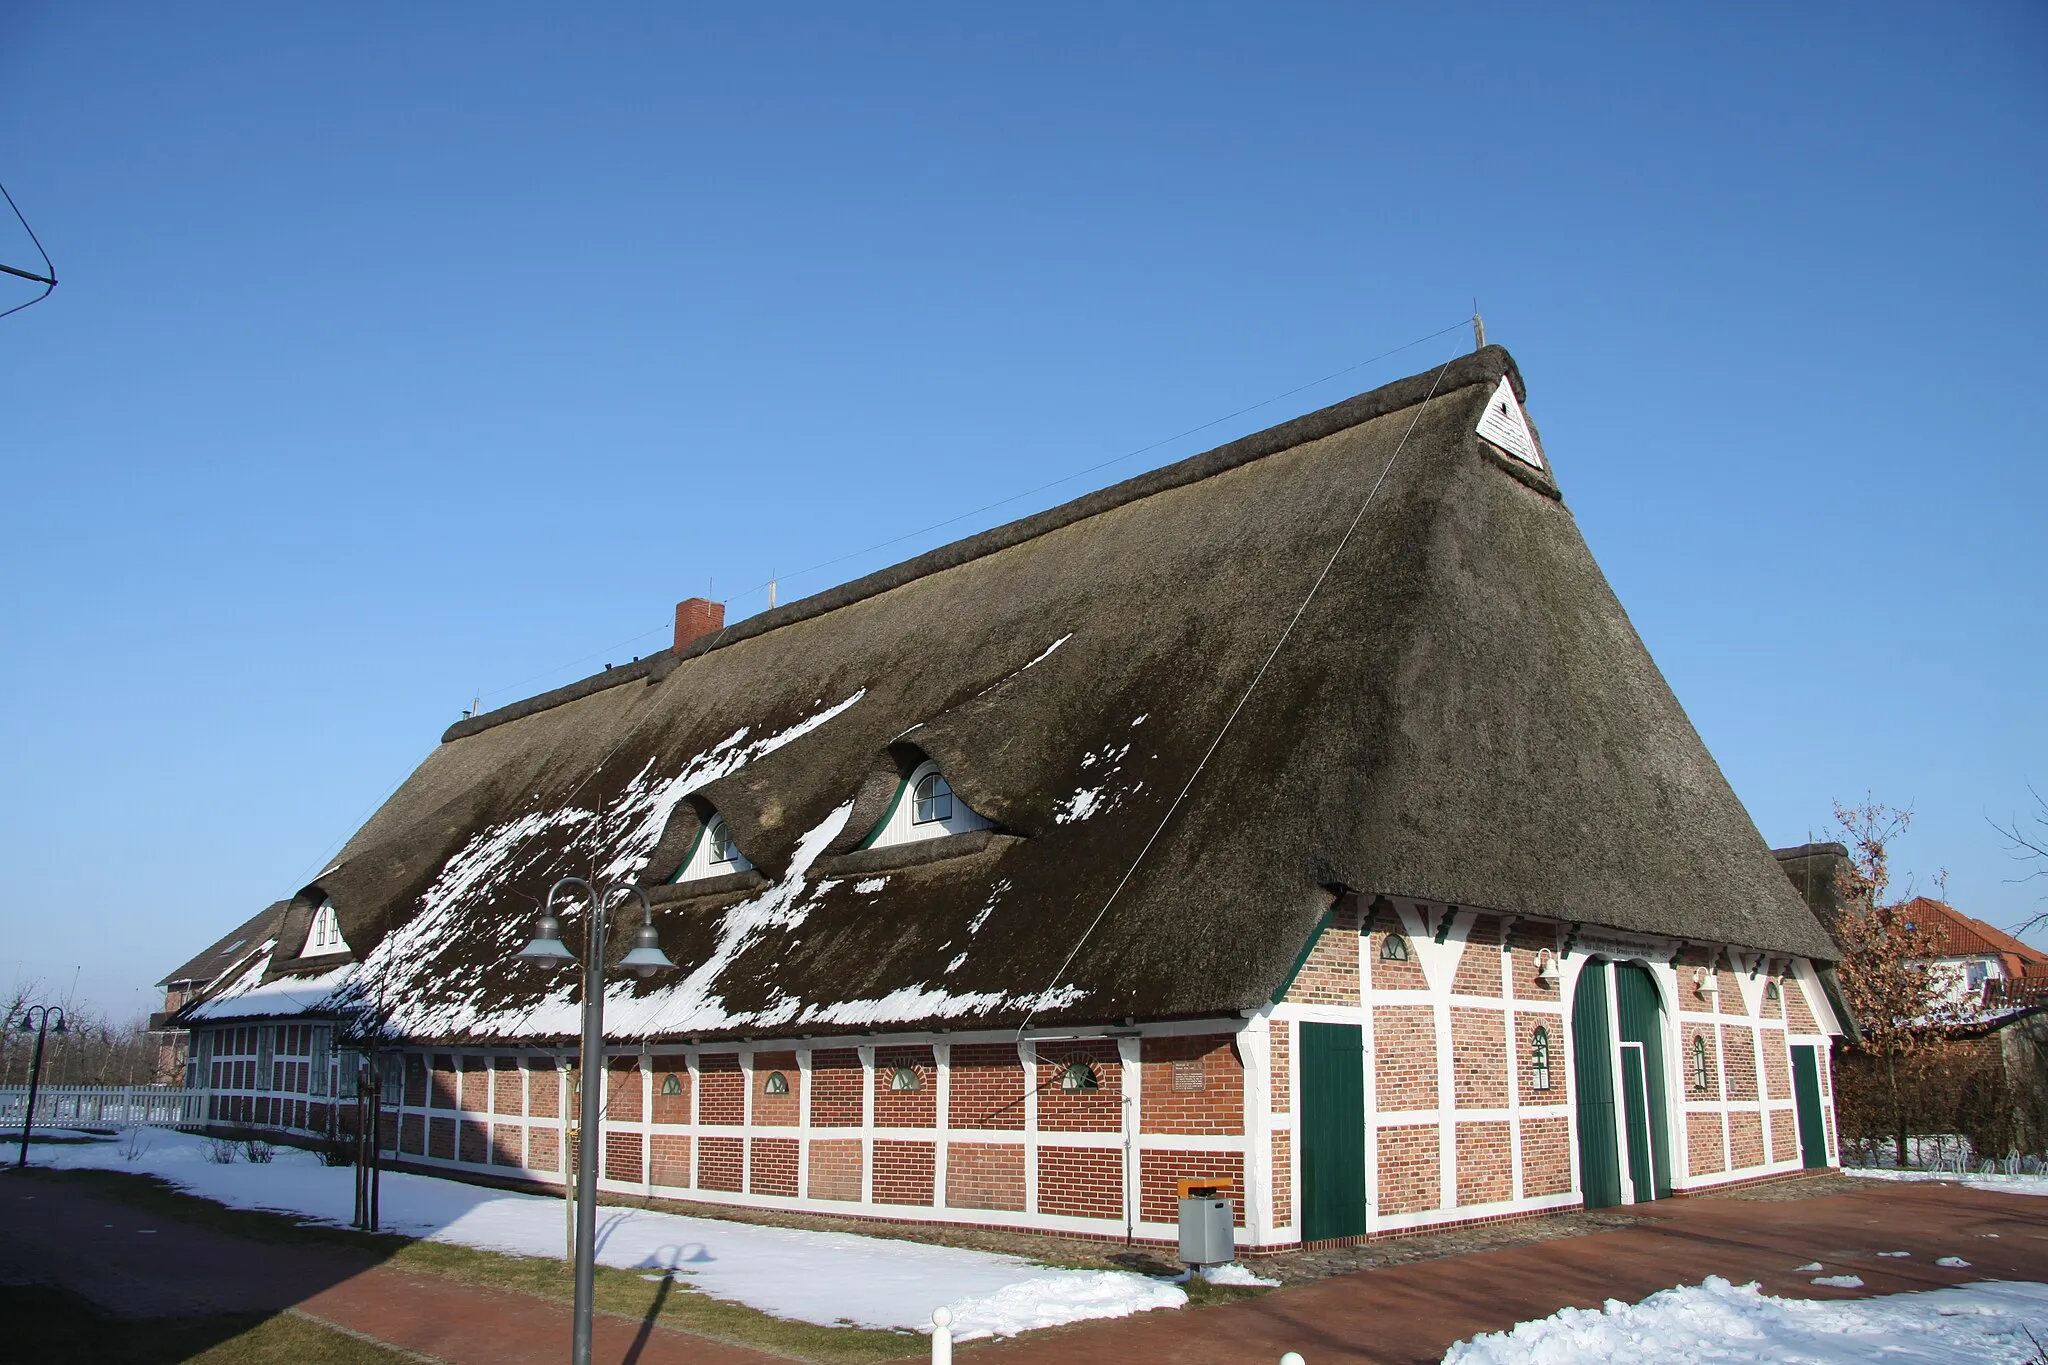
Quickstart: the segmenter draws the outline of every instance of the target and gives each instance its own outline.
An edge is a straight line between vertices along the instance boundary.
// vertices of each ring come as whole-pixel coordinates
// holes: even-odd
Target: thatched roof
[[[1522,384],[1508,353],[1495,347],[734,626],[713,638],[459,724],[301,898],[331,894],[350,945],[368,958],[398,1026],[414,1033],[572,1033],[565,982],[514,957],[546,886],[562,874],[627,873],[659,885],[679,866],[706,811],[720,811],[758,873],[691,900],[665,887],[657,923],[683,978],[618,986],[610,1014],[617,1035],[827,1032],[903,1024],[983,1025],[1227,1014],[1270,1000],[1336,889],[1388,894],[1830,959],[1835,949],[1794,893],[1638,639],[1546,473],[1506,457],[1474,432],[1500,377]],[[959,796],[997,827],[919,851],[856,849],[919,754],[937,759]],[[1215,751],[1162,832],[1161,820],[1213,742]],[[1246,692],[1298,609],[1301,615],[1256,688]],[[1362,504],[1367,509],[1311,600],[1310,595]]]
[[[203,951],[155,983],[161,988],[175,983],[211,983],[237,965],[251,958],[267,944],[279,938],[279,929],[290,902],[278,900],[217,940]]]

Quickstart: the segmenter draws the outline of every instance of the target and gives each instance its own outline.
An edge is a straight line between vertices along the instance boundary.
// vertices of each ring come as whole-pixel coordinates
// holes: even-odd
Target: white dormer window
[[[705,824],[689,857],[672,880],[678,882],[714,877],[752,870],[753,866],[739,850],[722,815],[714,815]]]
[[[342,935],[333,902],[324,899],[315,912],[301,956],[311,957],[349,951]]]
[[[900,783],[890,809],[863,847],[876,848],[910,843],[988,828],[994,823],[973,811],[953,790],[935,762],[926,759]]]

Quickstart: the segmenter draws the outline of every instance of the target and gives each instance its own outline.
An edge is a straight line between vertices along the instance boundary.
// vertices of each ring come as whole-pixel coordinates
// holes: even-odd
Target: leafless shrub
[[[149,1149],[150,1141],[148,1130],[140,1127],[132,1127],[124,1131],[119,1141],[118,1150],[124,1160],[131,1163],[135,1162]]]
[[[231,1139],[217,1138],[208,1138],[206,1160],[216,1164],[233,1164],[236,1160],[240,1149],[238,1144]]]
[[[267,1164],[273,1161],[275,1153],[272,1145],[257,1139],[248,1139],[242,1145],[242,1151],[246,1160],[253,1164]]]

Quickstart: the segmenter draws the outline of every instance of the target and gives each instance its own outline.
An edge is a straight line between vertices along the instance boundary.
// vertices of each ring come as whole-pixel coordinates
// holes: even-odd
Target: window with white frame
[[[753,866],[734,842],[724,816],[714,813],[703,825],[692,851],[671,881],[678,882],[714,877],[752,870]]]
[[[994,823],[973,811],[952,788],[935,761],[925,760],[900,782],[889,810],[863,847],[876,848],[904,844],[989,828]]]
[[[310,957],[345,952],[349,949],[342,935],[332,899],[324,899],[314,913],[301,956]]]

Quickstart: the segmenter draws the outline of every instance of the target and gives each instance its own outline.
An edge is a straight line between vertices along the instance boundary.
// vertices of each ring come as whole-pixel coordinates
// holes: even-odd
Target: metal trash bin
[[[1179,1258],[1190,1267],[1228,1264],[1234,1260],[1234,1204],[1231,1199],[1211,1194],[1202,1194],[1179,1199]]]

